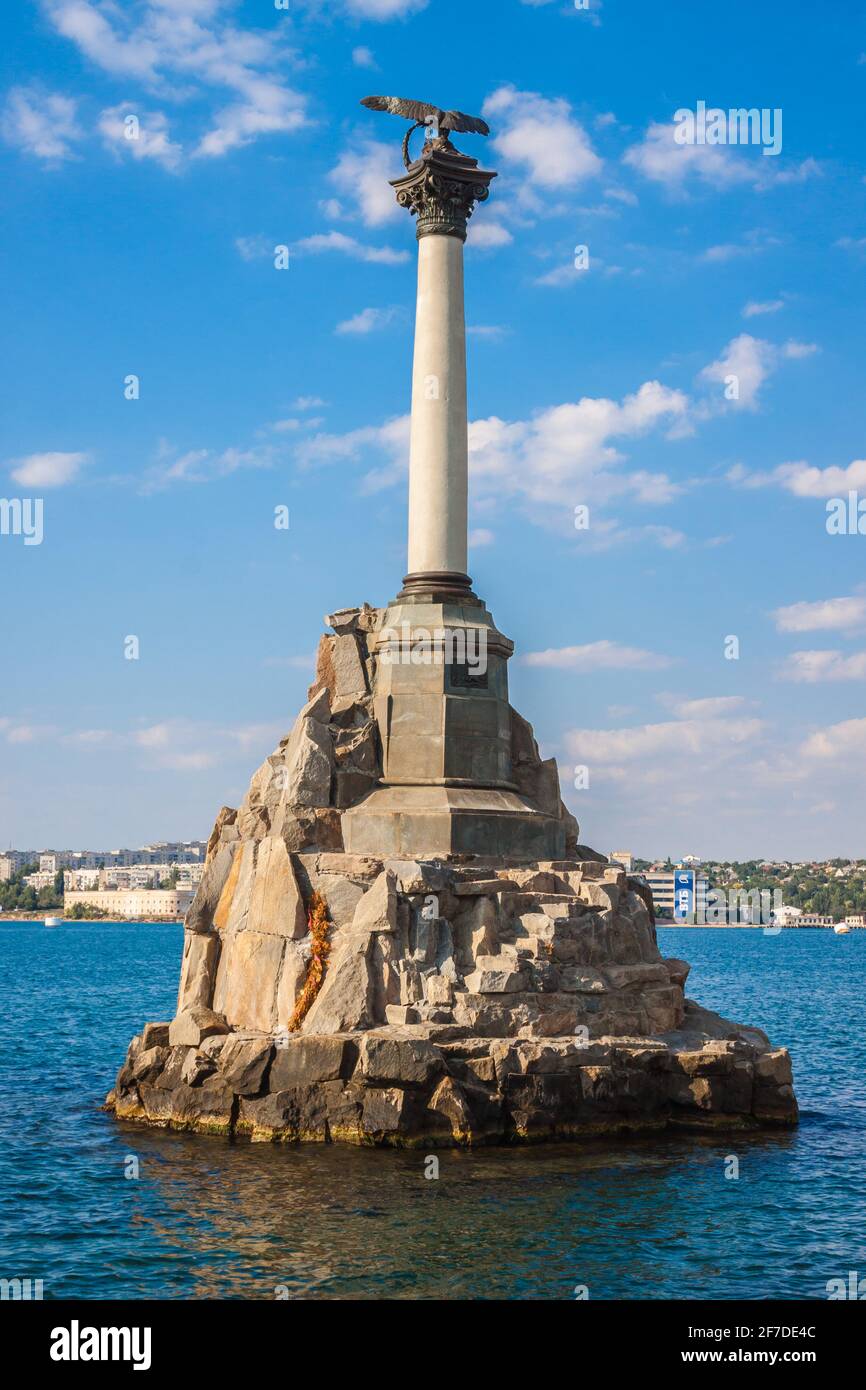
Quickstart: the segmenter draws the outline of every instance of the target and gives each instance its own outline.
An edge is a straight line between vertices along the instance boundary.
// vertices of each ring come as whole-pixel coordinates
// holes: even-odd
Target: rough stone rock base
[[[788,1055],[759,1032],[708,1015],[683,997],[689,965],[659,953],[648,885],[577,841],[579,827],[562,802],[555,760],[541,758],[531,727],[507,704],[504,664],[511,647],[500,637],[488,694],[463,705],[439,667],[424,677],[466,739],[467,766],[488,754],[515,789],[382,786],[387,758],[438,757],[437,744],[412,749],[392,718],[391,695],[409,719],[417,668],[379,667],[383,612],[366,606],[333,613],[319,649],[317,679],[292,730],[258,769],[239,808],[223,807],[211,833],[202,881],[187,916],[176,1013],[168,1024],[148,1024],[132,1042],[108,1103],[118,1118],[259,1140],[444,1145],[581,1137],[677,1126],[731,1128],[793,1124],[797,1117]],[[422,858],[407,853],[418,842],[425,846]]]
[[[794,1125],[798,1119],[787,1050],[772,1048],[760,1030],[741,1028],[688,1001],[681,1029],[652,1037],[605,1036],[582,1043],[569,1036],[534,1039],[472,1037],[469,1029],[454,1025],[420,1024],[333,1035],[212,1035],[199,1046],[169,1045],[167,1024],[150,1024],[132,1043],[107,1103],[118,1119],[266,1142],[312,1142],[404,1147],[443,1147],[586,1139],[669,1129],[740,1131]]]

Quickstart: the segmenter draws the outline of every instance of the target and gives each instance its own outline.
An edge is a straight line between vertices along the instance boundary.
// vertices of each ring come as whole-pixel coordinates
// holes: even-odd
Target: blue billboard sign
[[[683,921],[693,919],[695,907],[695,874],[693,870],[674,870],[674,898],[673,917],[675,921]]]

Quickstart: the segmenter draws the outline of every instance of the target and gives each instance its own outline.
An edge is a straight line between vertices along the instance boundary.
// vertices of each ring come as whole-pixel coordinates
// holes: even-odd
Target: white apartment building
[[[57,875],[53,872],[48,872],[38,871],[25,876],[24,882],[38,892],[43,888],[53,887]]]
[[[28,863],[38,859],[40,870],[46,872],[57,872],[59,868],[79,869],[102,868],[126,868],[144,866],[190,866],[203,865],[206,853],[206,842],[202,841],[184,842],[158,842],[135,849],[120,849],[89,851],[45,851],[33,854],[22,861]]]
[[[88,890],[98,887],[100,871],[95,868],[75,868],[64,870],[64,892]]]
[[[172,874],[176,872],[178,889],[195,891],[203,873],[203,864],[186,864],[176,865],[165,863],[161,864],[102,869],[88,868],[65,869],[64,874],[64,887],[66,891],[84,891],[92,889],[130,891],[148,889],[158,889],[170,880]]]
[[[21,851],[10,850],[0,852],[0,881],[8,881],[23,868],[38,861],[40,855],[35,851]]]

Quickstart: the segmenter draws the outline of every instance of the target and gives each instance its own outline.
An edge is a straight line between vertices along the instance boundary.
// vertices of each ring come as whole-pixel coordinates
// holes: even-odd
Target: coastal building
[[[193,893],[188,889],[156,890],[96,890],[67,891],[64,896],[64,907],[67,911],[85,905],[99,908],[112,916],[144,921],[159,919],[179,919],[185,915],[192,902]]]
[[[697,916],[698,920],[706,918],[709,887],[709,881],[707,877],[690,870],[686,871],[679,871],[675,869],[646,870],[641,876],[646,882],[652,892],[656,915],[663,918],[673,919],[674,911],[678,893],[683,891],[684,881],[680,881],[679,874],[686,874],[690,882],[690,907],[687,914],[691,918]]]
[[[634,866],[634,857],[631,852],[621,850],[612,852],[609,856],[610,860],[620,864],[629,874],[633,872]]]
[[[835,922],[834,916],[814,913],[808,913],[794,906],[786,905],[775,909],[773,913],[773,925],[789,928],[832,928]]]
[[[847,925],[853,928],[860,929],[866,929],[866,914],[860,913],[846,916],[844,920]]]

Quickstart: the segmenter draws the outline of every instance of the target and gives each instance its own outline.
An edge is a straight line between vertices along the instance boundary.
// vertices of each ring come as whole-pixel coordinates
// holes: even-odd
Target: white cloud
[[[300,253],[317,254],[324,252],[333,251],[367,262],[392,265],[406,262],[411,254],[406,250],[395,250],[385,247],[370,247],[359,242],[354,238],[336,231],[310,235],[298,242],[294,249]]]
[[[760,167],[743,159],[741,153],[724,146],[678,144],[674,137],[678,127],[673,123],[655,123],[650,124],[642,140],[629,148],[624,155],[624,162],[649,179],[659,183],[671,190],[681,190],[688,179],[693,177],[714,188],[723,189],[743,183],[755,182],[763,173]]]
[[[408,17],[425,9],[430,0],[343,0],[350,15],[358,18],[376,21],[385,21]]]
[[[812,602],[804,601],[776,609],[772,614],[778,632],[835,631],[855,629],[866,624],[866,597],[856,596],[847,596]]]
[[[29,744],[53,735],[56,731],[52,726],[42,726],[19,723],[7,717],[0,717],[0,732],[8,744],[12,745]]]
[[[143,747],[161,747],[166,746],[169,740],[170,732],[169,725],[164,723],[147,727],[136,732],[134,736],[134,742]]]
[[[399,481],[408,469],[410,418],[408,414],[390,420],[381,426],[363,427],[342,435],[320,433],[298,446],[297,457],[302,467],[316,467],[341,462],[357,462],[373,454],[384,455],[386,460],[384,464],[369,471],[362,480],[362,490],[368,493],[378,491]]]
[[[680,490],[664,473],[617,471],[624,458],[614,441],[637,437],[682,418],[687,410],[687,397],[654,381],[644,383],[637,392],[618,401],[590,398],[549,408],[526,420],[507,421],[494,416],[469,423],[470,479],[474,500],[488,499],[495,504],[511,496],[522,500],[536,519],[547,525],[553,517],[569,534],[574,535],[574,507],[577,502],[604,504],[614,497],[629,496],[639,502],[656,504],[670,501]],[[384,453],[385,464],[366,473],[362,486],[368,491],[391,485],[404,477],[408,455],[408,415],[380,426],[364,427],[342,435],[320,434],[300,446],[300,458],[308,465],[361,460]],[[667,548],[680,544],[684,537],[666,527],[644,528],[644,532]],[[603,522],[594,516],[590,539],[607,545]]]
[[[801,746],[800,750],[804,757],[828,761],[848,762],[852,758],[857,758],[861,755],[866,755],[866,718],[856,718],[837,723],[815,732]]]
[[[605,639],[583,645],[549,649],[528,653],[521,659],[529,666],[592,672],[597,669],[621,669],[654,670],[661,669],[672,664],[670,658],[639,648],[627,646]]]
[[[59,0],[59,3],[45,5],[49,18],[62,36],[73,41],[91,61],[115,75],[133,76],[155,80],[160,55],[155,34],[149,30],[154,16],[153,10],[149,9],[145,23],[139,27],[130,26],[127,36],[119,34],[99,7],[88,0]],[[120,18],[116,11],[111,18]]]
[[[336,326],[335,333],[342,335],[365,335],[388,326],[402,312],[396,307],[383,308],[367,307],[349,319],[341,322]]]
[[[721,243],[708,247],[702,254],[700,259],[712,263],[723,263],[740,256],[752,254],[754,249],[739,243]]]
[[[700,720],[724,717],[742,709],[746,702],[743,696],[719,696],[688,699],[667,695],[661,699],[679,719],[695,719]]]
[[[640,141],[631,146],[623,156],[624,162],[647,178],[663,186],[671,193],[683,194],[689,181],[722,191],[748,184],[759,190],[765,190],[775,184],[799,183],[821,173],[819,163],[810,157],[789,168],[782,168],[777,159],[764,159],[756,147],[738,144],[722,145],[678,143],[674,135],[681,127],[672,121],[651,123]]]
[[[145,493],[155,492],[177,483],[207,483],[242,470],[271,468],[282,458],[275,446],[269,445],[244,449],[235,447],[218,450],[204,448],[188,450],[179,454],[166,443],[160,447],[157,463],[144,475],[141,491]]]
[[[785,307],[785,303],[783,299],[776,299],[768,301],[749,301],[744,307],[742,311],[742,316],[746,318],[762,315],[773,314]]]
[[[356,206],[365,225],[376,227],[399,219],[406,220],[407,213],[396,203],[394,191],[388,181],[400,173],[399,149],[392,143],[388,144],[369,139],[359,141],[343,153],[328,177],[341,194]]]
[[[14,481],[23,487],[42,488],[51,488],[64,485],[75,480],[82,466],[89,459],[85,452],[46,452],[34,454],[12,461],[11,475]]]
[[[677,720],[614,730],[575,729],[566,734],[566,744],[572,756],[601,763],[622,763],[675,755],[699,757],[753,741],[764,730],[762,720],[755,718],[706,718]]]
[[[780,669],[779,674],[781,679],[797,683],[817,683],[850,680],[866,680],[866,651],[845,655],[837,650],[805,650],[792,653]]]
[[[687,397],[656,382],[645,382],[638,391],[620,402],[591,398],[548,408],[528,420],[509,422],[493,417],[471,423],[469,433],[470,469],[474,488],[480,493],[517,494],[547,506],[630,492],[646,497],[648,490],[669,497],[677,490],[664,476],[642,472],[631,476],[614,472],[623,459],[613,440],[638,436],[686,413]]]
[[[374,54],[370,48],[365,46],[358,46],[353,49],[352,56],[352,60],[354,65],[360,68],[367,69],[375,69],[377,65]]]
[[[800,498],[826,499],[844,496],[848,491],[866,488],[866,459],[853,461],[845,467],[831,465],[823,469],[801,461],[784,463],[768,473],[742,474],[741,478],[733,479],[746,486],[757,487],[775,483]]]
[[[562,98],[551,99],[505,84],[484,101],[483,114],[495,126],[494,147],[499,155],[522,170],[532,186],[542,190],[569,189],[602,171],[602,161],[595,153],[585,129],[573,115],[570,104]]]
[[[781,360],[804,358],[818,350],[815,345],[790,340],[780,347],[746,333],[742,333],[730,341],[719,358],[702,369],[699,377],[706,381],[719,383],[727,389],[730,378],[736,378],[737,395],[733,397],[724,396],[724,400],[733,408],[755,410],[758,404],[758,393],[763,384],[777,368]]]
[[[574,285],[586,279],[587,275],[592,272],[588,269],[578,269],[573,260],[551,270],[536,278],[533,282],[536,286],[558,288]]]
[[[75,100],[60,94],[47,92],[35,84],[28,87],[13,87],[8,94],[0,119],[0,132],[6,142],[50,164],[55,164],[74,156],[72,145],[83,137],[77,121],[77,105]]]
[[[248,751],[266,747],[284,732],[281,726],[266,724],[225,726],[179,718],[168,718],[158,723],[140,728],[129,733],[108,733],[98,741],[111,743],[118,748],[125,747],[141,750],[145,757],[144,766],[150,770],[199,771],[224,763],[240,753],[247,757]]]
[[[492,530],[485,528],[476,528],[470,530],[468,536],[468,543],[470,550],[482,548],[492,545],[495,540],[495,535]]]
[[[157,112],[146,115],[138,110],[134,103],[124,102],[114,107],[103,110],[100,115],[98,125],[106,146],[119,156],[126,155],[136,160],[153,159],[167,169],[173,171],[179,167],[182,154],[181,146],[170,139],[168,119],[163,112]],[[138,125],[130,124],[130,117],[134,117]]]
[[[604,198],[610,200],[620,202],[628,206],[634,206],[638,205],[639,200],[637,196],[633,191],[623,188],[614,186],[603,189]]]
[[[149,0],[136,9],[88,0],[45,0],[44,9],[49,20],[62,36],[73,42],[87,59],[114,77],[135,78],[174,103],[216,92],[229,93],[229,101],[208,118],[209,125],[194,146],[193,157],[219,157],[267,133],[290,133],[306,125],[305,98],[285,82],[279,65],[294,58],[281,25],[257,30],[239,28],[230,16],[219,12],[225,7],[202,0]]]
[[[249,144],[261,134],[289,133],[307,124],[302,107],[302,99],[273,82],[262,81],[251,85],[255,91],[255,100],[232,103],[216,113],[214,126],[199,141],[194,154],[201,157],[220,157],[229,151]]]
[[[242,236],[235,238],[234,245],[243,260],[250,262],[274,255],[275,242],[261,234],[256,234],[249,236]]]
[[[788,340],[782,347],[781,352],[784,357],[796,360],[806,358],[815,354],[818,350],[817,345],[812,343],[805,343],[794,340]]]
[[[738,397],[730,402],[734,406],[750,409],[756,408],[758,391],[771,371],[776,355],[772,344],[745,333],[731,340],[721,357],[704,367],[700,374],[703,380],[718,382],[724,385],[729,377],[736,377]]]
[[[500,222],[488,216],[485,220],[478,221],[474,218],[468,223],[467,245],[476,248],[490,249],[509,244],[514,240],[510,231]]]

